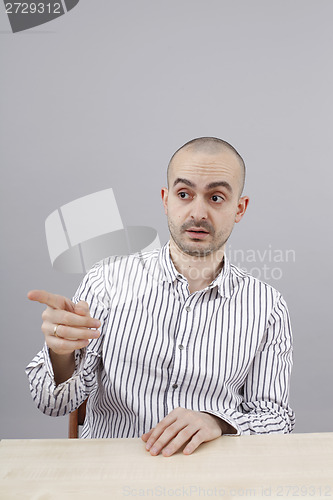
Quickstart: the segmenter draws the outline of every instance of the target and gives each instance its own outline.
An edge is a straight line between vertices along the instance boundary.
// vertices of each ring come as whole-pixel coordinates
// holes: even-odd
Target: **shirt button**
[[[178,348],[181,350],[185,349],[183,348],[185,347],[181,344],[177,346],[179,347]]]
[[[188,313],[189,312],[191,311],[191,307],[190,306],[186,306],[185,309]]]
[[[177,389],[178,388],[178,384],[173,384],[172,387],[173,389]]]

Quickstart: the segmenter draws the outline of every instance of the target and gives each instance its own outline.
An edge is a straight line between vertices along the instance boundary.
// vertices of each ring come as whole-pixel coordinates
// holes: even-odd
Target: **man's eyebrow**
[[[174,182],[173,187],[174,187],[179,183],[183,183],[191,187],[195,188],[197,186],[194,183],[184,178],[180,178],[178,177]]]
[[[217,181],[211,183],[206,186],[206,189],[211,189],[219,187],[223,187],[227,189],[231,194],[233,190],[231,186],[227,181]]]
[[[227,189],[231,194],[233,190],[231,186],[227,181],[217,181],[210,183],[204,187],[206,190],[213,189],[219,187],[223,187]],[[175,187],[178,183],[182,183],[190,187],[195,188],[196,188],[196,184],[189,180],[184,178],[177,178],[174,182],[173,187]]]

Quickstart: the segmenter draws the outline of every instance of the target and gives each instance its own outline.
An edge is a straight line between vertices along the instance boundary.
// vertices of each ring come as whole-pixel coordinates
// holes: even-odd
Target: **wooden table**
[[[141,439],[62,440],[1,440],[0,445],[0,500],[15,499],[49,500],[102,499],[117,500],[141,498],[179,498],[202,499],[267,498],[271,499],[292,498],[333,499],[333,433],[283,435],[279,434],[232,437],[223,437],[202,445],[193,455],[185,456],[180,452],[168,458],[162,456],[152,457],[145,449]]]

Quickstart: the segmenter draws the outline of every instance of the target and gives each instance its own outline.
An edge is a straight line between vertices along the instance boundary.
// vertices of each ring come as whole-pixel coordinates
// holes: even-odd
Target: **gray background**
[[[282,292],[288,303],[293,325],[295,351],[291,403],[297,414],[296,432],[332,431],[332,315],[330,282],[332,278],[331,168],[332,148],[332,26],[333,4],[331,0],[242,0],[168,0],[94,1],[82,0],[75,9],[56,20],[38,28],[13,35],[2,5],[0,9],[1,84],[1,353],[1,438],[66,437],[68,417],[54,419],[40,414],[31,400],[24,368],[42,346],[43,338],[40,330],[42,306],[28,301],[25,294],[33,287],[72,296],[81,276],[61,274],[51,268],[44,233],[44,219],[58,207],[81,196],[109,187],[113,187],[123,221],[127,225],[147,225],[157,229],[162,243],[168,239],[167,225],[160,200],[160,187],[165,184],[165,170],[169,158],[176,148],[193,137],[212,135],[228,140],[241,152],[247,164],[248,174],[245,192],[251,197],[248,213],[235,229],[230,242],[233,249],[262,251],[269,249],[295,251],[295,261],[280,263],[265,261],[266,266],[279,267],[283,277],[266,280]],[[263,266],[262,261],[249,266]]]

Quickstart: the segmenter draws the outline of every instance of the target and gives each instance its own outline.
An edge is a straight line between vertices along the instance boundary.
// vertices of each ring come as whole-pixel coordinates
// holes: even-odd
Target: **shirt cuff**
[[[213,415],[219,418],[233,427],[236,431],[236,433],[228,433],[222,434],[225,436],[237,436],[241,435],[241,432],[239,428],[233,419],[225,414],[217,411],[207,410],[203,410],[203,412]]]
[[[85,359],[86,355],[86,348],[82,348],[84,349],[74,351],[74,356],[75,366],[74,371],[70,378],[57,386],[57,387],[61,387],[68,382],[76,378],[82,373]],[[45,342],[42,352],[43,354],[45,365],[46,370],[55,387],[56,385],[54,377],[54,373],[52,364],[49,351],[49,348]]]

